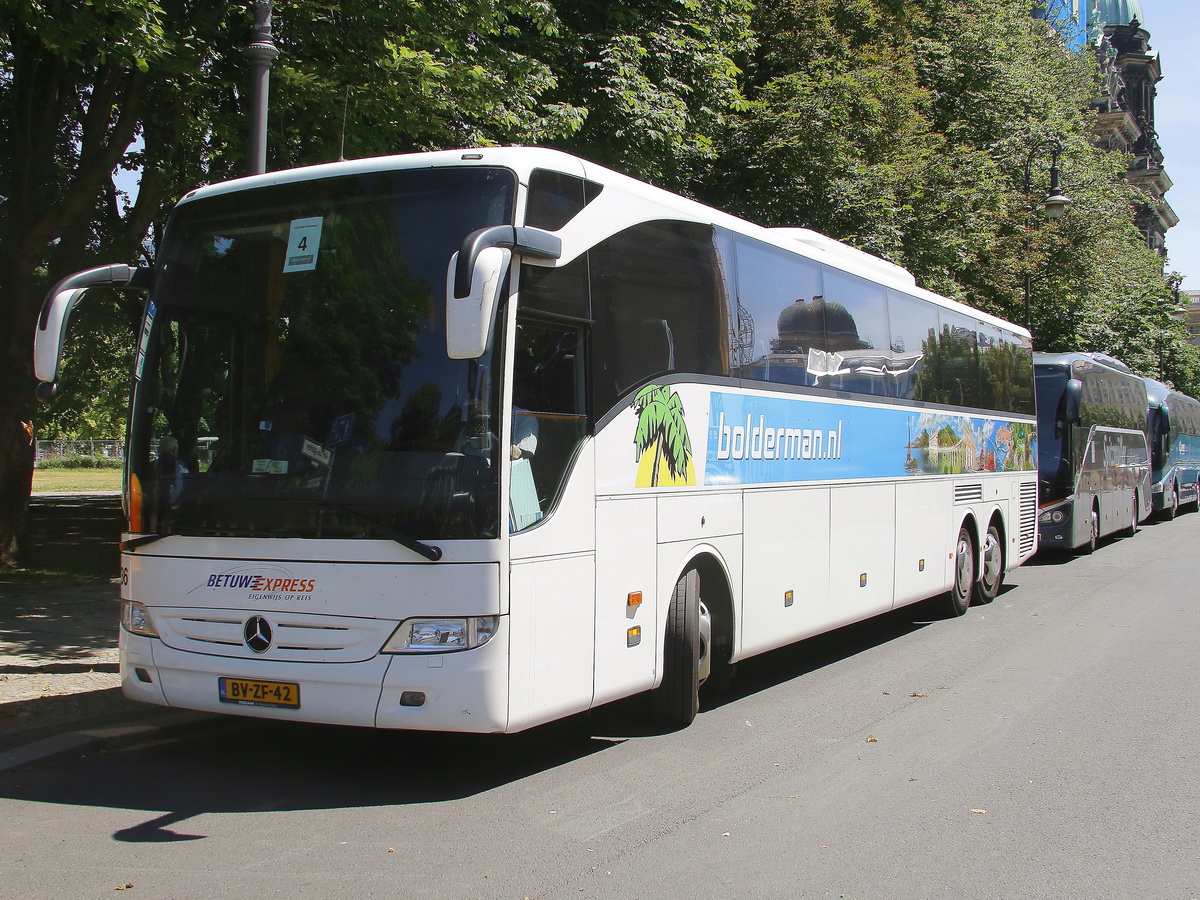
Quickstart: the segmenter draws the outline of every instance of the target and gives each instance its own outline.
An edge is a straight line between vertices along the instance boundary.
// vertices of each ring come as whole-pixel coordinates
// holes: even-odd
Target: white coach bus
[[[153,271],[111,265],[66,278],[46,298],[34,353],[41,395],[52,395],[67,315],[89,286],[149,291],[136,361],[127,461],[120,649],[124,693],[149,703],[253,716],[389,728],[513,732],[645,691],[658,725],[683,727],[696,716],[700,684],[724,682],[740,659],[940,594],[948,615],[996,597],[1005,573],[1037,548],[1036,428],[1030,336],[1020,328],[920,289],[905,270],[805,230],[761,228],[554,150],[499,147],[359,160],[249,177],[192,191],[173,212]]]

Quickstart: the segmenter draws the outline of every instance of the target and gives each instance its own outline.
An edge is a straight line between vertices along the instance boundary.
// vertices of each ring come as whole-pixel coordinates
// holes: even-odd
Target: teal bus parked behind
[[[1200,401],[1181,393],[1154,379],[1145,378],[1148,401],[1147,432],[1151,453],[1153,505],[1156,513],[1167,519],[1173,518],[1180,507],[1196,508],[1200,503]]]

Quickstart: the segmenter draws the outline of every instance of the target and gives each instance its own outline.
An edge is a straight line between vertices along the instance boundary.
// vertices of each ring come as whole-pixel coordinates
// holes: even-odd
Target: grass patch
[[[36,493],[56,492],[119,491],[122,486],[122,471],[118,469],[44,469],[40,467],[34,470],[32,491]]]
[[[37,468],[42,469],[114,469],[121,470],[123,466],[123,461],[119,459],[112,459],[90,456],[68,456],[55,459],[45,459],[37,464]]]

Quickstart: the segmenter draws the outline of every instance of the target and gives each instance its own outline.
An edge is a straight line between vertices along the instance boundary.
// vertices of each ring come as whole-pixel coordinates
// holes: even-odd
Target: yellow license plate
[[[248,705],[289,708],[295,709],[300,707],[299,684],[226,677],[220,677],[218,681],[220,701]]]

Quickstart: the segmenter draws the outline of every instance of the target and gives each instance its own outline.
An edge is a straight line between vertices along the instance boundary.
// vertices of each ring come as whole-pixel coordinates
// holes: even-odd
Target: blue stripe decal
[[[1035,471],[1036,441],[1034,425],[982,417],[910,410],[900,408],[845,405],[817,401],[712,392],[704,478],[707,485],[776,483],[1004,471]]]

